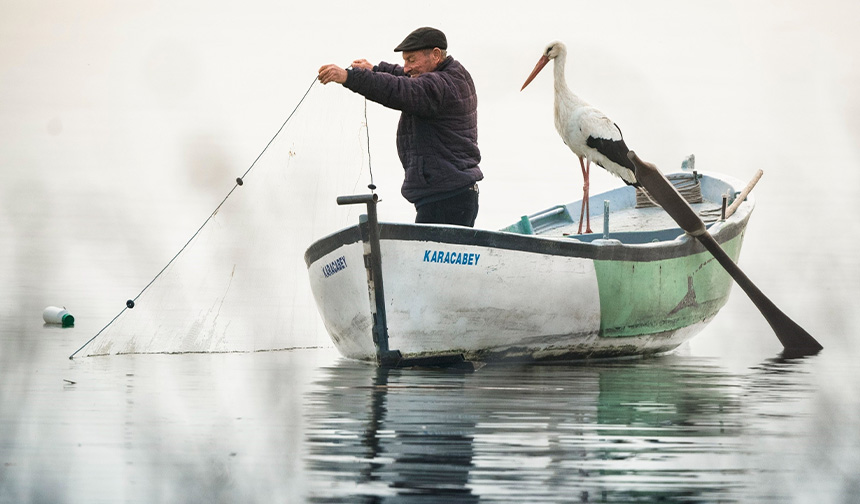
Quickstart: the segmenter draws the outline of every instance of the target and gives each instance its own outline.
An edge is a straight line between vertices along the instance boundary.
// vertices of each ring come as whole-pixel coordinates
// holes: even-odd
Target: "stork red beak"
[[[521,89],[521,91],[527,86],[550,61],[546,55],[543,55],[539,60],[531,73],[526,80]]]

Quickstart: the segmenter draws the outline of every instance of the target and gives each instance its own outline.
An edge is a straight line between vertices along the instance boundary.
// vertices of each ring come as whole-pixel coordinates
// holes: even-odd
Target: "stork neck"
[[[572,92],[568,86],[565,76],[566,54],[560,54],[554,61],[554,66],[553,70],[554,74],[554,87],[557,97],[562,97],[577,104],[584,103],[581,99]]]

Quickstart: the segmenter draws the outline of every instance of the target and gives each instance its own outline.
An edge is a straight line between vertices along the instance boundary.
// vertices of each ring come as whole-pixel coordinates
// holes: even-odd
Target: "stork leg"
[[[586,233],[591,233],[590,223],[589,200],[588,196],[589,190],[589,181],[590,161],[583,162],[583,157],[579,158],[584,181],[583,190],[583,196],[578,230],[577,234],[582,234],[582,222],[584,217],[586,220]]]
[[[584,181],[584,197],[586,212],[586,233],[592,233],[590,226],[590,180],[589,182],[590,174],[590,160],[586,160],[586,167]]]

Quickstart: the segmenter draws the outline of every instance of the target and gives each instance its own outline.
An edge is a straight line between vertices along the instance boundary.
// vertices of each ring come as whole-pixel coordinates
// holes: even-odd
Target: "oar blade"
[[[631,150],[627,156],[634,164],[637,181],[649,192],[654,199],[685,231],[699,240],[712,254],[753,302],[768,322],[785,349],[784,356],[794,357],[817,354],[823,347],[811,335],[781,311],[770,299],[765,296],[724,251],[712,236],[708,233],[704,223],[677,190],[655,166],[641,159]]]
[[[786,355],[796,356],[816,354],[823,348],[812,336],[777,307],[746,275],[728,255],[710,234],[706,232],[696,238],[717,260],[744,291],[762,314],[785,349]]]
[[[801,357],[815,355],[823,349],[822,345],[804,329],[779,310],[779,314],[768,320],[784,347],[783,357],[790,358]]]

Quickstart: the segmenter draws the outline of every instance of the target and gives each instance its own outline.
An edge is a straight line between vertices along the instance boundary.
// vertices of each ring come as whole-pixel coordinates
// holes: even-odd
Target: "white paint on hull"
[[[512,347],[543,349],[561,344],[572,337],[581,342],[596,340],[600,327],[600,308],[596,275],[592,260],[478,246],[402,240],[381,240],[384,285],[390,348],[411,355],[456,351],[468,353],[503,352]],[[372,321],[361,242],[341,247],[311,264],[309,268],[312,289],[326,327],[339,351],[346,357],[371,360],[376,355],[371,335]],[[325,268],[341,259],[347,266],[327,277]]]
[[[591,260],[464,245],[444,245],[428,241],[382,241],[383,263],[389,327],[389,346],[406,354],[434,352],[452,348],[467,351],[494,350],[523,344],[523,335],[533,335],[538,338],[561,334],[588,336],[598,334],[600,326],[600,309],[596,274]],[[476,265],[431,262],[427,260],[435,252],[441,256],[471,254],[478,258]]]
[[[317,306],[327,330],[334,343],[343,356],[358,359],[367,359],[376,354],[371,334],[373,323],[371,314],[366,270],[363,259],[364,249],[362,241],[338,248],[309,266],[309,272],[311,287]],[[345,265],[342,269],[326,277],[325,268],[342,258]]]

